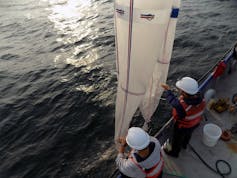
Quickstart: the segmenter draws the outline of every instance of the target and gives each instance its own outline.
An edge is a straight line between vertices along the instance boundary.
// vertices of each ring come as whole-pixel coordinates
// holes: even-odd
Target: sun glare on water
[[[76,16],[80,16],[81,9],[83,9],[90,6],[91,5],[91,1],[89,0],[51,0],[48,2],[52,5],[51,9],[53,12],[53,13],[58,15],[59,16],[66,18],[71,18]]]
[[[93,25],[94,21],[87,18],[97,14],[93,8],[92,4],[90,0],[49,0],[50,5],[48,9],[50,13],[48,17],[50,21],[54,23],[55,28],[58,32],[58,34],[64,34],[57,38],[56,41],[63,44],[68,45],[74,44],[76,42],[80,42],[84,38],[89,36],[92,32],[91,26]],[[69,53],[68,51],[65,57],[65,51],[61,50],[62,54],[58,54],[53,62],[58,63],[64,61],[64,63],[70,64],[78,67],[92,63],[97,59],[97,54],[96,50],[91,50],[89,54],[86,54],[88,51],[89,44],[84,44],[80,46],[77,45],[71,48]],[[78,58],[77,54],[85,52],[85,56],[81,56]]]

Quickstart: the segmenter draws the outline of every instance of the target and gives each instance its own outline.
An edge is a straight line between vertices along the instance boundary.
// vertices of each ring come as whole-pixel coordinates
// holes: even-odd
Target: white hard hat
[[[150,142],[150,136],[142,129],[138,127],[131,127],[128,131],[128,133],[126,139],[127,144],[132,148],[138,150],[142,150],[148,146]]]
[[[197,93],[198,91],[198,84],[196,80],[190,77],[183,77],[182,79],[176,82],[176,87],[182,90],[188,94],[193,95]]]

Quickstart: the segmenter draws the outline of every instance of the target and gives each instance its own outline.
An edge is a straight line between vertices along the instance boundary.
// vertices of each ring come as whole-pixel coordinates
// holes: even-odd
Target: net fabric
[[[116,42],[118,81],[115,117],[115,139],[126,135],[131,119],[139,106],[146,121],[149,121],[158,104],[162,91],[159,84],[166,81],[173,44],[176,24],[177,19],[170,18],[171,11],[174,6],[178,7],[180,1],[176,0],[145,0],[115,0],[115,22]]]

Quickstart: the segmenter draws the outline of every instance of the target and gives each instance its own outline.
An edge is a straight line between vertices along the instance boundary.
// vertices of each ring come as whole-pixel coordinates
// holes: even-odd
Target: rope
[[[231,166],[227,161],[223,160],[217,160],[215,164],[216,168],[217,169],[214,169],[203,160],[202,158],[196,151],[190,143],[189,145],[192,150],[203,163],[205,165],[211,170],[222,177],[223,178],[227,175],[230,175],[232,171]],[[221,172],[220,168],[219,170],[219,164],[221,163],[226,165],[226,168],[227,166],[229,170],[225,172]]]
[[[236,42],[236,44],[232,46],[235,46],[231,48],[222,56],[221,60],[219,60],[214,64],[216,65],[213,65],[203,76],[202,74],[201,78],[197,81],[200,82],[205,78],[206,78],[206,76],[210,74],[215,68],[219,63],[219,62],[225,58],[227,54],[231,52],[235,47],[237,44]]]
[[[118,172],[118,170],[117,168],[109,178],[113,178]]]

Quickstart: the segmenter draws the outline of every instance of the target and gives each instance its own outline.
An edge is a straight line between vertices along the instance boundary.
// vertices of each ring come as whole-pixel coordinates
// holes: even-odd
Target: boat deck
[[[230,178],[237,178],[237,135],[236,133],[232,135],[232,139],[229,141],[224,141],[219,139],[217,143],[214,147],[210,147],[206,146],[203,142],[203,126],[208,123],[215,123],[224,130],[227,129],[231,129],[233,125],[237,123],[237,111],[234,113],[230,113],[229,111],[225,111],[222,113],[218,113],[214,110],[206,109],[205,114],[204,113],[205,118],[200,125],[194,132],[191,139],[190,144],[186,150],[181,150],[178,158],[173,158],[163,153],[165,162],[164,174],[163,178],[171,178],[175,175],[179,177],[192,178],[211,178],[222,177],[215,173],[202,163],[201,161],[193,151],[190,146],[191,145],[202,158],[209,165],[214,169],[216,169],[215,165],[216,161],[220,159],[228,162],[231,166],[232,171],[230,175],[224,176]],[[208,87],[214,88],[216,92],[216,98],[230,98],[230,104],[233,95],[237,93],[237,70],[232,70],[231,74],[224,74],[221,78],[217,80]],[[224,172],[228,171],[225,165],[220,162],[219,168]]]

